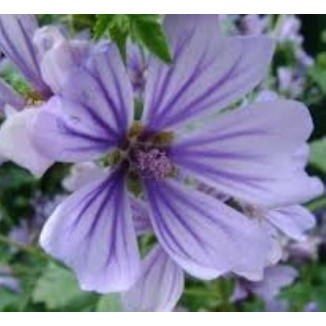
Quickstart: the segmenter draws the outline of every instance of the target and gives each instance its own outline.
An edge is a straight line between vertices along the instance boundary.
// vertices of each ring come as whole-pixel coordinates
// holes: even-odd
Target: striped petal
[[[115,45],[103,43],[93,49],[92,54],[85,65],[73,71],[68,78],[63,88],[63,96],[66,98],[79,104],[85,108],[92,111],[103,120],[112,133],[116,133],[118,137],[125,136],[132,123],[134,115],[133,104],[133,92],[131,83],[128,74]]]
[[[0,17],[0,48],[5,54],[19,69],[27,80],[39,91],[44,95],[48,95],[50,91],[47,85],[43,82],[40,71],[37,55],[32,41],[34,33],[38,27],[37,21],[35,15],[12,15],[2,14]]]
[[[23,108],[25,104],[25,102],[23,98],[17,93],[8,85],[3,81],[0,78],[0,113],[4,113],[4,109],[5,105],[9,105],[13,107],[18,110]]]
[[[141,275],[136,284],[128,291],[122,294],[122,301],[126,310],[131,311],[160,312],[173,310],[182,294],[184,286],[184,274],[181,268],[176,265],[172,259],[167,255],[159,245],[156,245],[146,257],[142,264],[142,268]]]
[[[172,180],[163,181],[146,181],[145,185],[147,198],[150,211],[150,216],[154,231],[161,245],[174,261],[193,276],[204,279],[211,279],[226,273],[233,272],[251,279],[260,279],[271,248],[271,243],[269,238],[256,222],[247,218],[219,201],[194,189],[188,187]]]
[[[133,225],[129,201],[123,172],[118,170],[105,178],[101,178],[84,187],[72,195],[57,208],[46,224],[42,232],[40,241],[43,248],[50,254],[62,261],[74,270],[80,283],[82,289],[86,291],[94,291],[102,293],[124,291],[130,288],[137,280],[140,270],[140,259],[137,247],[136,236]]]
[[[282,208],[268,212],[264,216],[268,221],[278,229],[289,237],[293,239],[298,241],[302,241],[306,239],[306,232],[311,229],[316,225],[316,220],[313,214],[310,213],[307,209],[302,206],[291,206],[289,207]]]
[[[130,200],[133,218],[133,220],[137,235],[144,235],[153,232],[148,210],[146,205],[144,201],[135,197],[136,196],[130,195]]]
[[[165,65],[156,58],[150,57],[145,93],[145,101],[143,121],[149,129],[154,130],[166,129],[182,125],[210,113],[217,112],[240,98],[255,87],[265,76],[273,51],[273,41],[263,36],[243,38],[223,38],[218,29],[218,20],[216,15],[167,15],[164,25],[173,53],[173,64]]]
[[[34,142],[38,149],[49,157],[56,161],[69,162],[84,162],[98,158],[108,153],[108,151],[117,145],[119,140],[119,135],[110,128],[104,116],[99,115],[97,111],[95,111],[91,108],[77,104],[59,97],[53,97],[42,109],[37,118],[34,124]]]
[[[309,200],[322,192],[323,187],[319,180],[309,177],[304,170],[304,145],[312,130],[312,122],[307,109],[302,105],[293,101],[280,100],[278,101],[255,104],[250,107],[232,111],[219,116],[213,121],[196,132],[186,134],[177,137],[170,154],[173,159],[190,175],[215,188],[221,192],[255,205],[266,207],[278,207],[282,205],[288,205]]]

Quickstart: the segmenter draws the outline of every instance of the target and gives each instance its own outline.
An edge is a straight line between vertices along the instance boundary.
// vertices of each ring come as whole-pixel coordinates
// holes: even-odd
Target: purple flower
[[[293,242],[289,243],[286,249],[288,254],[291,258],[292,259],[296,261],[313,260],[317,260],[318,258],[318,249],[319,247],[322,243],[322,239],[320,236],[316,235],[315,236],[311,235],[304,240],[306,241],[298,242]]]
[[[282,288],[291,285],[295,280],[298,274],[296,270],[290,266],[282,265],[276,265],[278,266],[269,267],[265,269],[263,281],[255,282],[249,282],[248,280],[244,280],[240,279],[237,283],[233,294],[230,301],[234,302],[244,300],[249,294],[253,294],[257,296],[263,300],[267,311],[286,311],[287,307],[287,303],[283,300],[277,298]]]
[[[281,23],[277,31],[277,38],[280,42],[291,41],[298,45],[301,45],[303,41],[303,37],[300,34],[301,23],[299,19],[294,15],[283,15],[281,18]]]
[[[242,34],[247,35],[258,35],[263,33],[267,26],[267,17],[265,16],[260,15],[256,14],[249,14],[242,17],[241,16],[240,23],[240,30]]]
[[[34,141],[40,150],[53,160],[67,162],[81,162],[103,158],[111,162],[111,167],[106,174],[93,180],[72,195],[58,207],[47,223],[41,235],[41,243],[44,249],[74,269],[83,289],[101,292],[124,291],[133,287],[139,278],[141,271],[133,212],[129,191],[133,182],[141,187],[152,228],[162,248],[174,262],[191,275],[203,279],[211,279],[230,272],[255,280],[260,279],[271,249],[271,242],[257,219],[250,219],[225,203],[196,190],[188,180],[198,180],[239,201],[266,208],[289,205],[309,199],[322,191],[320,182],[310,177],[295,163],[298,149],[302,147],[311,133],[312,125],[307,109],[299,103],[288,101],[279,101],[255,104],[247,108],[215,115],[256,86],[265,75],[273,50],[273,42],[264,37],[236,38],[224,38],[214,32],[216,16],[168,15],[164,24],[174,55],[173,65],[166,65],[154,57],[149,58],[143,113],[140,121],[134,121],[132,85],[115,46],[111,44],[100,44],[85,63],[72,71],[62,87],[62,96],[51,99],[38,115],[33,125]],[[56,61],[53,59],[51,69],[55,70]]]
[[[41,194],[37,194],[33,199],[31,203],[33,206],[34,214],[28,217],[28,219],[23,219],[18,226],[12,228],[8,234],[10,238],[16,242],[23,244],[32,244],[38,236],[44,224],[47,217],[52,214],[55,208],[66,197],[63,195],[58,195],[53,198],[50,198],[46,196],[42,196]],[[13,247],[11,249],[14,253],[18,249]]]
[[[20,292],[21,290],[21,286],[18,280],[13,276],[12,275],[11,269],[7,266],[1,266],[0,264],[0,288],[5,288],[14,292]]]
[[[35,15],[0,15],[0,50],[4,52],[6,56],[18,69],[31,86],[31,90],[23,97],[17,93],[8,85],[0,79],[0,110],[4,111],[7,117],[0,130],[0,155],[24,166],[36,175],[40,176],[53,162],[34,147],[30,141],[31,125],[38,114],[43,104],[55,93],[61,93],[60,84],[64,82],[67,73],[86,56],[90,47],[89,42],[75,40],[71,41],[66,40],[56,27],[44,27],[39,29]],[[59,48],[61,55],[60,62],[57,63],[55,71],[51,70],[51,63],[52,57]],[[51,48],[51,57],[47,54]],[[15,150],[18,143],[20,150]]]
[[[279,90],[287,95],[292,98],[295,98],[299,96],[303,93],[305,80],[305,76],[304,76],[297,74],[295,70],[291,68],[281,67],[277,69],[277,75],[279,87]]]
[[[304,308],[304,311],[307,312],[319,312],[319,310],[318,303],[314,302],[312,302],[308,303]]]
[[[34,34],[38,27],[37,21],[35,15],[0,15],[0,49],[6,56],[18,69],[26,79],[33,87],[40,97],[48,97],[51,93],[50,89],[41,76],[40,66],[36,50],[32,42]],[[25,100],[17,94],[1,80],[0,85],[1,102],[10,104],[18,109],[23,108]]]

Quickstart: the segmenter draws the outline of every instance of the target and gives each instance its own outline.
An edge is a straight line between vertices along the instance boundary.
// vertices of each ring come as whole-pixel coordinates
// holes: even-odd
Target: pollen
[[[174,169],[173,164],[171,160],[168,156],[165,150],[156,148],[142,149],[138,148],[131,151],[131,162],[133,167],[141,176],[145,178],[162,179],[173,175]]]

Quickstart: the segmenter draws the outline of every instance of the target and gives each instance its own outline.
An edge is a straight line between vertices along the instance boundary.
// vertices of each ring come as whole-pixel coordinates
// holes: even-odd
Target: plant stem
[[[2,243],[8,246],[16,247],[18,249],[32,256],[39,258],[43,260],[47,260],[48,261],[53,259],[51,258],[36,248],[31,246],[27,246],[18,242],[15,241],[1,234],[0,235],[0,243]]]

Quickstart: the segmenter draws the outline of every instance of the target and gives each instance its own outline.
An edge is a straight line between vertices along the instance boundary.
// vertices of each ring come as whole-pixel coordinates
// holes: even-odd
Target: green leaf
[[[122,312],[123,310],[122,304],[120,298],[121,297],[117,294],[109,294],[101,297],[98,302],[96,309],[97,312]]]
[[[326,173],[326,138],[322,138],[324,139],[317,140],[311,143],[310,150],[310,163],[323,172]]]
[[[97,19],[96,23],[94,27],[94,38],[97,39],[104,37],[110,37],[112,41],[116,43],[119,49],[121,55],[124,61],[126,60],[126,45],[130,30],[130,26],[129,19],[128,15],[97,15]]]
[[[129,32],[127,29],[122,29],[118,26],[116,25],[112,25],[109,29],[110,36],[113,41],[117,44],[120,54],[122,57],[124,62],[126,62],[126,58],[127,54],[126,53],[127,49],[126,48],[127,40]]]
[[[309,77],[314,81],[323,93],[326,94],[326,54],[324,53],[320,53],[317,58],[316,63],[316,64],[312,66],[308,72],[309,73]]]
[[[19,301],[19,295],[16,293],[11,291],[4,288],[0,288],[0,311],[4,311],[10,306],[16,306]]]
[[[95,25],[93,29],[94,38],[98,40],[99,39],[107,32],[109,27],[113,20],[115,15],[109,14],[98,14],[100,15],[96,15],[96,21]]]
[[[22,77],[17,71],[15,68],[10,65],[6,67],[0,72],[0,77],[4,79],[6,83],[7,83],[13,87],[17,92],[23,96],[24,96],[28,95],[31,90],[30,86]]]
[[[158,21],[158,15],[130,15],[132,30],[135,36],[148,50],[156,55],[165,62],[170,63],[172,60],[171,54],[165,33],[161,25]]]
[[[90,301],[95,299],[93,294],[87,293],[80,290],[77,282],[73,274],[66,269],[53,263],[49,263],[45,271],[37,283],[33,295],[33,301],[36,303],[44,303],[48,309],[55,310],[59,310],[67,307],[71,310],[76,308],[81,309],[88,306]]]

